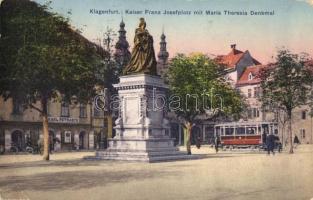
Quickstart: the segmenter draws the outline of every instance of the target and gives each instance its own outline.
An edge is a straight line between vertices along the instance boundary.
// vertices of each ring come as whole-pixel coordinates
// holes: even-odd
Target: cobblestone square
[[[52,154],[49,162],[41,161],[41,157],[37,155],[6,155],[0,156],[0,191],[1,199],[41,199],[110,199],[119,200],[132,199],[136,200],[151,199],[201,199],[205,200],[218,199],[255,199],[310,200],[313,196],[313,145],[300,145],[292,156],[285,152],[269,156],[263,152],[257,152],[239,151],[214,153],[211,147],[205,146],[200,149],[192,149],[194,154],[206,154],[205,159],[154,163],[106,161],[85,161],[81,157],[94,155],[94,152],[76,152]]]

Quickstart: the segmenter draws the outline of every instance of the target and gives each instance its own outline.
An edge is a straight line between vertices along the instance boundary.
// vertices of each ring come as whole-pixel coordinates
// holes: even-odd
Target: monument
[[[146,29],[146,23],[144,19],[140,17],[139,27],[135,30],[134,45],[131,54],[131,58],[129,63],[124,69],[123,74],[120,78],[120,82],[113,86],[118,90],[119,108],[119,116],[115,122],[116,126],[114,128],[116,132],[116,136],[108,141],[109,146],[107,150],[97,152],[96,157],[101,159],[146,161],[148,162],[177,159],[182,159],[190,156],[178,151],[178,148],[174,146],[174,140],[170,136],[170,126],[166,116],[166,108],[161,106],[165,103],[165,98],[168,87],[157,73],[157,64],[153,44],[153,38]]]

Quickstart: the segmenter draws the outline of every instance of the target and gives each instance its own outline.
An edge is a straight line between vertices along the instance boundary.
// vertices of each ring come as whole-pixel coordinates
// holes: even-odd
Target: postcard
[[[212,200],[221,199],[241,199],[313,200],[313,42],[313,0],[307,0],[82,0],[0,0],[0,200],[107,199],[111,200],[180,199]]]

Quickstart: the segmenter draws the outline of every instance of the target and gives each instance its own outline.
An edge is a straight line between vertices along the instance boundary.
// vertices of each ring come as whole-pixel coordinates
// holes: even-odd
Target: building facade
[[[50,143],[52,150],[56,151],[65,150],[80,150],[93,149],[97,146],[96,141],[97,141],[93,121],[98,118],[97,114],[92,112],[92,107],[90,104],[84,105],[85,104],[72,105],[62,102],[54,102],[50,101],[48,105],[48,116]],[[9,151],[12,146],[18,147],[19,151],[24,151],[28,143],[32,146],[38,145],[39,140],[43,138],[42,125],[42,118],[39,112],[31,108],[25,109],[11,98],[5,101],[1,97],[0,100],[0,145],[4,147],[5,151]],[[99,115],[99,117],[103,118],[103,115]]]
[[[231,85],[241,93],[244,98],[247,105],[246,111],[243,115],[240,121],[245,122],[273,122],[277,123],[279,132],[279,137],[284,144],[288,144],[287,118],[284,113],[270,112],[265,112],[262,108],[262,103],[259,99],[260,95],[262,95],[261,85],[261,81],[258,77],[258,74],[262,68],[266,67],[268,65],[263,65],[254,58],[253,58],[248,50],[242,51],[237,49],[235,44],[231,46],[231,51],[225,55],[220,55],[213,59],[225,70],[225,78]],[[297,135],[301,143],[308,144],[313,144],[313,122],[312,117],[310,114],[311,109],[307,106],[302,106],[295,109],[292,114],[292,132],[294,136]],[[192,128],[192,144],[195,144],[196,138],[201,138],[202,143],[212,143],[212,139],[214,136],[214,125],[217,123],[210,121],[203,121]],[[184,137],[186,137],[182,126],[173,117],[172,124],[172,136],[176,138],[177,144],[182,145],[184,144]],[[313,61],[309,61],[312,65]]]

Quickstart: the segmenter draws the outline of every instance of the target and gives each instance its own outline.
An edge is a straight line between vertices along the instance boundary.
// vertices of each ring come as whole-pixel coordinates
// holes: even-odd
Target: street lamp
[[[109,97],[110,93],[107,86],[106,87],[105,83],[107,80],[106,74],[104,70],[103,75],[103,88],[104,86],[103,93],[103,117],[103,121],[102,134],[99,136],[101,137],[100,141],[100,145],[103,149],[107,147],[107,139],[104,134],[105,132],[105,125],[107,121],[106,117],[105,117],[108,112],[109,114]],[[105,62],[107,70],[107,72],[110,72],[112,70],[111,67],[111,54],[112,54],[111,50],[111,46],[113,41],[112,36],[116,36],[115,35],[111,29],[107,28],[107,30],[104,34],[104,37],[103,42],[107,55],[103,56],[105,57]]]

